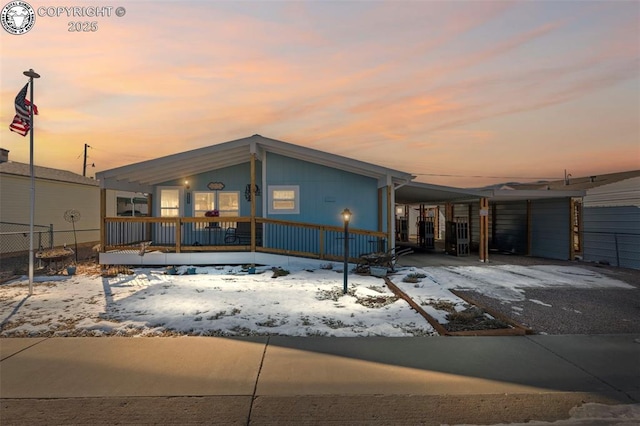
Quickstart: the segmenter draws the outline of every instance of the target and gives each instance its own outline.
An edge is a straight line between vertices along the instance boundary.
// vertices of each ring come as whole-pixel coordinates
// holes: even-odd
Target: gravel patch
[[[502,314],[539,334],[559,335],[564,334],[640,334],[640,270],[630,269],[579,261],[565,261],[522,256],[491,253],[489,265],[503,265],[507,264],[527,266],[551,264],[555,265],[576,266],[602,274],[634,286],[634,289],[622,289],[608,288],[604,289],[544,288],[524,289],[525,301],[509,302],[489,297],[475,291],[457,290],[462,296],[467,296],[481,304]],[[427,256],[414,256],[416,264],[426,266],[436,266],[439,259]],[[460,262],[460,258],[444,259],[456,264]]]
[[[489,297],[473,291],[458,291],[483,305],[497,311],[539,334],[559,335],[564,334],[615,334],[640,333],[640,289],[586,289],[565,288],[561,289],[525,289],[525,300],[511,303]]]

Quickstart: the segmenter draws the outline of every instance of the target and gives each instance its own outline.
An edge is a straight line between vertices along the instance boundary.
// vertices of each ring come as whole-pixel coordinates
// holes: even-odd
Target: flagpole
[[[34,259],[34,227],[35,205],[35,186],[34,163],[34,110],[35,106],[34,97],[34,78],[38,78],[41,76],[32,69],[28,71],[24,71],[23,74],[29,77],[30,89],[30,100],[31,104],[29,109],[30,113],[30,176],[31,180],[30,201],[30,226],[29,231],[30,235],[29,252],[29,295],[33,294]]]

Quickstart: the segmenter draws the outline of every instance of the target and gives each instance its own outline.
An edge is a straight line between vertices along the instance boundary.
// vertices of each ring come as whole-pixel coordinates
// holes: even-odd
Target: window
[[[180,189],[160,189],[160,217],[180,217]]]
[[[299,214],[299,186],[269,186],[269,214]]]
[[[239,216],[239,200],[240,192],[211,191],[205,192],[194,192],[194,206],[193,204],[194,212],[193,217],[204,217],[206,212],[212,210],[217,209],[220,216]]]
[[[220,216],[240,216],[239,205],[239,200],[240,192],[218,192],[218,201]]]
[[[148,205],[147,198],[142,197],[138,196],[138,197],[133,196],[129,197],[123,196],[117,196],[116,200],[117,216],[134,216],[138,217],[143,216],[148,216]]]
[[[215,193],[211,192],[194,192],[193,196],[194,202],[194,217],[204,217],[206,212],[212,210],[216,209],[215,198]]]

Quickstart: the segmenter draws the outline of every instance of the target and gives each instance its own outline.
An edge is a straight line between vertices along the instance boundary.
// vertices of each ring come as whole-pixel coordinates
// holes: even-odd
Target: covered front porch
[[[100,264],[134,264],[138,265],[185,264],[264,263],[255,260],[264,254],[292,256],[331,261],[343,261],[345,252],[345,227],[294,222],[267,218],[235,217],[106,217],[102,229],[103,252],[100,256]],[[348,229],[349,262],[356,262],[363,254],[389,251],[388,234],[371,230]]]

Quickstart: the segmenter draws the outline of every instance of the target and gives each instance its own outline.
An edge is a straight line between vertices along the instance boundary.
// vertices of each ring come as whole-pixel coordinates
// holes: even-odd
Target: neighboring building
[[[99,242],[100,217],[99,212],[99,184],[95,180],[67,171],[43,167],[34,166],[35,178],[35,198],[34,221],[35,249],[42,247],[47,248],[74,244],[73,226],[75,226],[78,244]],[[0,236],[0,254],[22,253],[29,250],[29,235],[31,196],[31,184],[30,165],[9,161],[8,156],[9,151],[2,149],[0,153]],[[72,216],[79,219],[72,224],[69,214],[72,210],[79,213]]]
[[[551,192],[573,190],[585,191],[584,197],[573,204],[572,226],[575,236],[573,240],[576,256],[581,256],[585,261],[598,262],[630,268],[640,269],[640,170],[574,178],[570,176],[563,180],[530,184],[512,185],[508,187],[518,191],[530,191],[534,190]]]
[[[617,175],[620,180],[609,179],[605,176],[601,177],[594,176],[590,182],[594,187],[587,189],[587,193],[583,200],[582,251],[584,260],[611,264],[617,266],[640,269],[640,171]]]

